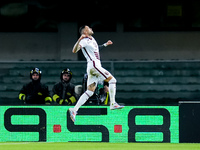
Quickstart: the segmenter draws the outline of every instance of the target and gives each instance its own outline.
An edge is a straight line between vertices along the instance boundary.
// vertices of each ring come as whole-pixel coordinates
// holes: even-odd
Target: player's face
[[[35,73],[32,75],[32,79],[36,81],[37,80],[39,79],[39,75],[36,73]]]
[[[64,81],[68,81],[70,79],[70,75],[65,73],[64,75],[63,73],[63,79]]]
[[[89,35],[93,35],[94,33],[92,29],[93,28],[88,27],[90,26],[85,26],[85,32]]]

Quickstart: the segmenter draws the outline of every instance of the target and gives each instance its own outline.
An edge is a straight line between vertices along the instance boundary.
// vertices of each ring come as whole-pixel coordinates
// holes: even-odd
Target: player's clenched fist
[[[80,40],[81,40],[88,37],[87,35],[83,34],[82,34],[79,39]]]

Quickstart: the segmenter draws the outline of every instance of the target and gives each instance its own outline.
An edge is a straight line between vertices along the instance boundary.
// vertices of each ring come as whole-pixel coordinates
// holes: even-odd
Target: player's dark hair
[[[79,33],[82,34],[82,31],[85,27],[86,26],[88,25],[84,25],[79,28]]]

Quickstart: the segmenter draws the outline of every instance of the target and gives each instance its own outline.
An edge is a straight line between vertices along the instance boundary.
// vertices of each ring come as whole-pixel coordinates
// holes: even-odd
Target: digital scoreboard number
[[[85,106],[80,108],[74,124],[69,117],[68,106],[0,106],[0,142],[11,141],[35,141],[58,142],[81,141],[108,142],[116,143],[117,142],[158,142],[179,143],[179,106],[127,106],[120,110],[111,110],[106,106]]]

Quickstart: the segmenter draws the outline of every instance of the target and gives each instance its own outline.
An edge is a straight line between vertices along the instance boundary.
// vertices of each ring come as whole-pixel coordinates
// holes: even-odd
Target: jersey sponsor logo
[[[98,52],[94,52],[95,56],[98,60],[100,60],[99,53]]]

